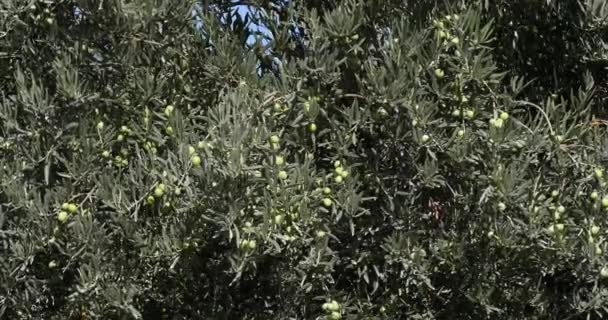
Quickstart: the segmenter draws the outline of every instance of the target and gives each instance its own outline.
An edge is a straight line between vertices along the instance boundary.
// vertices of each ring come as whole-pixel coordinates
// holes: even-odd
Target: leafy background
[[[0,256],[0,319],[598,319],[607,315],[606,213],[608,205],[604,109],[606,105],[606,39],[608,7],[603,1],[414,1],[198,1],[40,1],[8,0],[0,1]]]

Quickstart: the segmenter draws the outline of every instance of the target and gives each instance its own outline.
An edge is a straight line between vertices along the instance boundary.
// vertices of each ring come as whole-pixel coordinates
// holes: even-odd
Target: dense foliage
[[[1,0],[0,9],[0,318],[15,319],[594,319],[608,316],[608,263],[605,238],[608,230],[608,143],[602,112],[606,105],[608,5],[601,0],[535,1],[399,1],[395,0],[289,1],[65,0],[49,1]]]

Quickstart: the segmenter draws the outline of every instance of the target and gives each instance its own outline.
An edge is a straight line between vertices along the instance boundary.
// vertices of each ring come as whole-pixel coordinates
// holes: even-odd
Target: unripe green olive
[[[164,114],[168,117],[172,114],[174,110],[174,106],[172,105],[168,105],[165,107]]]
[[[202,161],[200,157],[201,156],[195,155],[191,158],[191,162],[193,166],[198,167],[200,166]]]
[[[57,215],[57,220],[61,223],[65,223],[68,219],[69,218],[69,214],[65,211],[59,211]]]
[[[335,311],[333,312],[339,311],[340,307],[340,305],[337,301],[333,300],[329,303],[328,310],[331,311]]]
[[[502,128],[503,126],[503,120],[500,118],[496,119],[494,119],[494,127],[498,129]]]
[[[341,314],[338,312],[337,311],[333,311],[329,316],[329,319],[334,320],[340,320],[341,318]]]
[[[435,76],[439,79],[441,79],[445,76],[445,72],[442,69],[438,68],[437,69],[436,68],[434,72]]]
[[[598,192],[594,191],[590,194],[590,198],[593,200],[596,200],[597,199],[599,195],[598,196]]]
[[[269,139],[270,143],[274,144],[278,144],[280,142],[280,138],[276,135],[272,135]]]
[[[595,176],[598,178],[602,178],[603,176],[603,169],[599,168],[595,168],[597,169],[594,169]]]
[[[160,198],[164,195],[164,191],[158,187],[156,187],[153,192],[155,198]]]
[[[284,180],[288,178],[288,175],[286,171],[280,171],[278,174],[278,178],[282,180]]]
[[[67,211],[70,213],[76,213],[78,209],[77,205],[73,203],[69,203],[67,207]]]
[[[601,203],[604,208],[607,208],[608,206],[608,196],[604,196],[602,199]]]

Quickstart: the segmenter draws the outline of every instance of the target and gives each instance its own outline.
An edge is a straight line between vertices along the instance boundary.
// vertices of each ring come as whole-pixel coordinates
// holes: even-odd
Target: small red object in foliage
[[[428,202],[428,206],[431,211],[432,215],[433,218],[435,222],[441,224],[443,223],[443,219],[445,216],[446,211],[444,207],[439,201],[435,201],[433,198],[429,198]]]

